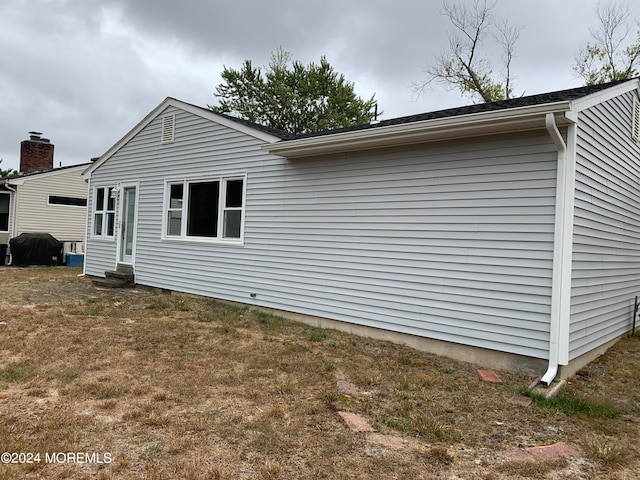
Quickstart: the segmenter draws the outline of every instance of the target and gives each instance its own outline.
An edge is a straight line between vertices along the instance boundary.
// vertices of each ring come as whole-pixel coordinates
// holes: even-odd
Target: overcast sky
[[[214,92],[224,65],[238,69],[245,58],[266,66],[272,52],[281,46],[302,63],[318,62],[324,54],[334,68],[355,84],[357,93],[366,99],[375,94],[385,119],[468,104],[469,99],[436,84],[417,99],[410,85],[424,78],[423,68],[448,45],[449,20],[441,15],[441,0],[288,0],[2,0],[0,7],[0,148],[1,168],[18,168],[20,141],[28,138],[28,131],[39,131],[55,145],[55,166],[83,163],[103,153],[168,96],[202,106],[215,103]],[[522,28],[513,67],[516,76],[515,93],[531,94],[574,87],[583,84],[571,71],[576,52],[590,40],[589,28],[597,26],[596,0],[500,0],[494,12]],[[630,5],[634,18],[640,18],[640,1]]]

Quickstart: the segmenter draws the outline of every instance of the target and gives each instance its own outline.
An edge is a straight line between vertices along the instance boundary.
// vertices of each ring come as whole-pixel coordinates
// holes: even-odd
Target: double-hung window
[[[166,188],[164,238],[187,239],[213,241],[240,242],[243,237],[244,201],[246,179],[244,175],[210,177],[199,179],[172,181],[167,181]]]
[[[93,219],[93,237],[114,238],[115,211],[115,196],[114,187],[97,187],[95,193]]]

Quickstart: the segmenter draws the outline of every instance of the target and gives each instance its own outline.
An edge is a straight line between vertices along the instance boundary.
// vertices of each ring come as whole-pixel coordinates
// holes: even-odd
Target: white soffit
[[[502,133],[545,129],[545,117],[547,113],[555,113],[558,126],[568,125],[573,119],[571,115],[565,115],[571,108],[570,102],[555,103],[491,111],[464,115],[460,115],[393,125],[384,125],[367,128],[284,141],[263,146],[269,153],[288,157],[301,157],[351,151],[415,144],[450,139],[474,137]]]

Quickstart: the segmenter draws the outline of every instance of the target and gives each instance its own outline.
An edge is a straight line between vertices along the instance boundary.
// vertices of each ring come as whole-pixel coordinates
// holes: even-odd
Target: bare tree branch
[[[511,63],[514,56],[515,44],[518,39],[521,28],[510,26],[506,20],[496,23],[493,16],[493,10],[498,1],[476,0],[469,7],[464,3],[453,3],[449,0],[443,0],[442,15],[448,17],[454,29],[449,35],[449,50],[435,56],[431,64],[425,68],[426,78],[414,85],[414,91],[418,93],[423,92],[426,87],[436,81],[442,84],[448,89],[457,89],[463,94],[468,95],[473,99],[486,102],[510,98],[512,91]],[[495,79],[491,60],[484,55],[483,48],[487,39],[492,39],[501,46],[504,52],[503,59],[503,78]]]
[[[511,71],[511,66],[515,53],[515,46],[520,36],[522,29],[518,27],[509,24],[508,19],[502,18],[496,25],[496,32],[493,37],[502,48],[503,52],[503,63],[504,69],[503,78],[504,82],[505,98],[510,98],[512,94],[512,83],[513,79]]]
[[[589,30],[594,43],[588,43],[586,47],[577,53],[575,57],[575,63],[572,69],[577,77],[582,77],[587,85],[597,84],[612,81],[632,78],[638,74],[636,67],[640,58],[640,31],[638,31],[635,43],[631,43],[628,38],[632,30],[629,21],[631,11],[628,4],[616,3],[598,4],[595,10],[599,23],[598,28]]]

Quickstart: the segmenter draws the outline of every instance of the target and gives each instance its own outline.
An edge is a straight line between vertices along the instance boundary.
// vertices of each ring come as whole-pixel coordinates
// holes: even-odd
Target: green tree
[[[511,68],[516,43],[522,29],[510,25],[506,19],[496,20],[492,12],[498,1],[476,0],[469,7],[464,3],[453,3],[443,0],[442,15],[448,17],[454,29],[449,33],[449,48],[438,55],[425,69],[426,77],[423,81],[414,84],[414,90],[420,93],[435,80],[449,89],[455,89],[479,102],[485,102],[508,99],[513,96],[513,79]],[[501,48],[502,56],[499,62],[486,56],[483,52],[489,40],[493,40]],[[501,73],[494,73],[494,64],[501,65]]]
[[[9,169],[3,170],[5,169],[0,168],[0,177],[5,177],[17,174],[18,172],[17,170],[13,169]],[[0,159],[0,164],[2,163],[3,159]]]
[[[368,123],[374,118],[375,95],[365,101],[355,94],[353,83],[347,81],[343,75],[336,72],[326,59],[322,56],[319,64],[311,63],[306,66],[297,61],[291,61],[291,54],[281,48],[272,55],[270,63],[263,73],[262,69],[254,66],[250,60],[245,60],[241,68],[237,70],[225,67],[222,73],[223,82],[216,87],[215,95],[220,103],[216,106],[208,105],[213,112],[229,114],[252,122],[298,134]]]
[[[636,32],[635,44],[629,40],[631,29],[629,22],[631,12],[628,6],[618,3],[608,3],[604,5],[600,4],[595,9],[600,23],[597,29],[589,29],[593,40],[576,55],[573,70],[576,75],[583,78],[586,85],[594,85],[612,81],[629,79],[638,76],[637,66],[640,58],[640,31]]]

